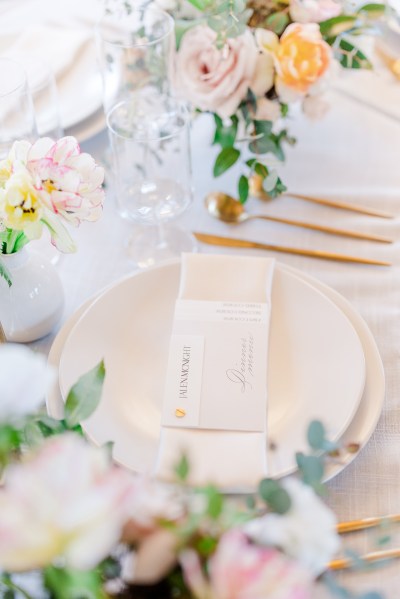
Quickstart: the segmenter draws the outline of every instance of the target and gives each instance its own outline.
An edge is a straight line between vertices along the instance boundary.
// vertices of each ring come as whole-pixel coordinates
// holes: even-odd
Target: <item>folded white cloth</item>
[[[31,89],[38,87],[43,83],[44,74],[41,68],[34,68],[35,61],[43,61],[48,64],[56,79],[60,78],[72,67],[87,44],[93,36],[89,30],[83,29],[64,28],[56,26],[41,24],[33,24],[23,30],[12,45],[6,50],[5,55],[19,61],[27,67]]]
[[[262,373],[263,405],[261,429],[255,432],[246,430],[220,430],[200,428],[186,428],[175,426],[161,426],[160,441],[155,473],[159,478],[170,479],[173,474],[173,468],[183,453],[188,456],[190,464],[190,483],[195,484],[215,483],[218,487],[227,489],[242,488],[254,488],[258,481],[267,474],[267,397],[266,393],[267,373],[267,360]],[[265,346],[265,355],[268,341],[271,295],[274,261],[268,258],[190,254],[183,254],[179,299],[208,302],[242,302],[267,304],[267,317],[264,322],[262,331],[266,333]],[[223,397],[220,401],[225,402],[231,398]],[[205,343],[205,354],[207,351],[207,337]]]

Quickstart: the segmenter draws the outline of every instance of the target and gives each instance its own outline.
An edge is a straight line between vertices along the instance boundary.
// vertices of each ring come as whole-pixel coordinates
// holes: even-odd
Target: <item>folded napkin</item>
[[[179,295],[176,307],[169,361],[158,454],[154,472],[159,478],[170,479],[173,475],[173,469],[184,452],[190,463],[190,483],[195,484],[214,483],[222,488],[253,487],[267,472],[267,357],[271,295],[274,261],[270,259],[247,257],[192,254],[183,254]],[[188,379],[183,374],[190,358],[189,394],[186,398]],[[175,375],[178,367],[181,382],[178,390]],[[186,412],[184,417],[176,417],[175,408]],[[179,343],[183,344],[183,351],[179,351]]]
[[[42,24],[33,24],[22,31],[12,45],[6,50],[5,55],[21,62],[29,67],[36,60],[44,61],[49,65],[56,79],[60,78],[72,67],[87,44],[93,36],[89,30],[66,28]],[[29,68],[29,85],[33,88],[39,87],[43,82],[43,69]]]

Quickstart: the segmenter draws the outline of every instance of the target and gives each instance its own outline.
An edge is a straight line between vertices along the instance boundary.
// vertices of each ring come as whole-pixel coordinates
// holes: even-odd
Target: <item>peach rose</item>
[[[215,43],[216,39],[216,33],[208,27],[201,25],[190,29],[184,36],[177,56],[176,69],[176,85],[178,93],[200,110],[215,112],[222,118],[231,116],[245,97],[254,77],[258,55],[258,50],[251,32],[247,30],[243,35],[229,40],[223,49],[218,49]]]
[[[318,24],[313,23],[305,24],[294,23],[288,26],[281,38],[279,45],[274,52],[277,72],[276,86],[279,96],[286,101],[292,101],[316,89],[316,85],[321,83],[322,78],[327,72],[332,62],[332,51],[330,47],[322,38]]]

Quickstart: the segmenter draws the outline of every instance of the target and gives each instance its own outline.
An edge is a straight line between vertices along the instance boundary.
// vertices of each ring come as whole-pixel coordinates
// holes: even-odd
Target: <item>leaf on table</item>
[[[213,172],[214,176],[217,177],[221,175],[234,165],[238,160],[241,152],[237,149],[232,147],[228,147],[223,149],[218,155],[215,162]]]
[[[103,360],[88,372],[80,377],[77,383],[73,386],[68,394],[65,406],[65,421],[70,428],[74,427],[82,421],[86,420],[96,409],[100,401],[102,392],[103,384],[105,376],[105,368]]]

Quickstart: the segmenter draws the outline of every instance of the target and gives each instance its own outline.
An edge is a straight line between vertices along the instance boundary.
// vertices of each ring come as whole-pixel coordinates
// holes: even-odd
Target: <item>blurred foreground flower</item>
[[[45,357],[34,352],[22,345],[8,343],[0,345],[0,422],[11,422],[35,412],[43,402],[47,390],[51,385],[56,373],[47,366]]]
[[[334,514],[322,501],[310,487],[294,478],[290,478],[282,481],[282,486],[289,494],[291,501],[291,506],[288,512],[283,515],[275,513],[269,513],[262,517],[250,521],[245,527],[246,533],[257,543],[276,546],[309,569],[316,575],[320,574],[337,551],[340,545],[339,537],[336,531],[336,519]]]
[[[205,577],[198,555],[193,550],[186,550],[181,555],[181,561],[187,585],[197,599],[245,599],[263,597],[270,599],[307,599],[310,595],[313,578],[311,573],[275,549],[262,547],[251,544],[245,535],[236,529],[228,532],[221,538],[216,551],[209,561],[208,566],[209,578]]]
[[[0,569],[12,572],[41,568],[50,564],[57,558],[64,558],[66,566],[83,570],[92,568],[108,555],[120,538],[123,525],[127,519],[128,510],[132,494],[132,478],[124,471],[111,465],[106,451],[89,445],[80,437],[72,433],[47,439],[37,452],[29,455],[25,462],[9,466],[5,474],[5,485],[0,491]]]

